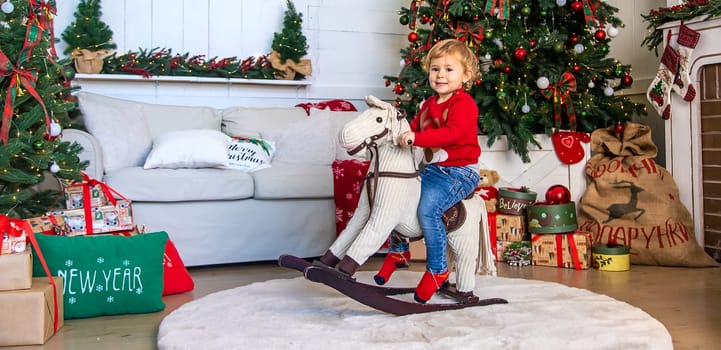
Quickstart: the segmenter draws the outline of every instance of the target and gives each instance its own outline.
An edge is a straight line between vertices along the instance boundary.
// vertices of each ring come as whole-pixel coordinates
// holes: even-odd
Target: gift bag
[[[593,232],[593,242],[625,245],[630,247],[631,264],[698,267],[719,265],[698,244],[695,238],[692,216],[680,200],[678,187],[668,171],[654,162],[657,151],[648,126],[627,122],[622,135],[617,135],[614,127],[594,130],[591,137],[591,149],[594,154],[587,163],[585,170],[588,182],[587,188],[581,199],[578,216],[579,230]]]

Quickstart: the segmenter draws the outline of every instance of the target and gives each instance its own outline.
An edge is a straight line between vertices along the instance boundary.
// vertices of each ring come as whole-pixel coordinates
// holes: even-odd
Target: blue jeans
[[[423,232],[427,253],[427,270],[434,274],[442,273],[448,270],[446,257],[447,233],[442,218],[443,213],[457,203],[472,193],[481,178],[476,168],[469,166],[461,167],[439,166],[435,164],[428,164],[421,173],[421,194],[418,209],[418,216],[420,225]]]

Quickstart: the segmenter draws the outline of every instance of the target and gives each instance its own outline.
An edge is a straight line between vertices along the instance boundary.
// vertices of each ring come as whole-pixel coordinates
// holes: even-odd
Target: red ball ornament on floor
[[[408,34],[408,37],[407,37],[410,42],[416,42],[418,39],[418,34],[416,32],[412,32]]]
[[[527,57],[527,50],[521,47],[522,48],[518,48],[514,53],[514,57],[518,60],[522,61],[526,59]]]
[[[550,204],[565,204],[571,202],[571,194],[569,189],[562,185],[558,184],[552,186],[547,190],[545,195],[546,201]]]

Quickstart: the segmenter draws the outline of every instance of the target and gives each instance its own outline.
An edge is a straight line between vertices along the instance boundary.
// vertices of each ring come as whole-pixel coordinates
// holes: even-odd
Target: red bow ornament
[[[576,116],[571,95],[571,93],[576,91],[576,77],[571,73],[565,70],[557,84],[548,86],[547,88],[540,91],[544,97],[551,100],[553,104],[554,116],[554,125],[556,129],[560,129],[562,112],[564,108],[569,119],[569,126],[572,131],[575,131],[576,127]]]
[[[480,45],[484,37],[483,31],[483,27],[479,24],[475,25],[474,28],[471,28],[471,24],[464,22],[458,22],[456,29],[456,38],[460,41],[467,43],[471,48],[475,44],[476,46]]]

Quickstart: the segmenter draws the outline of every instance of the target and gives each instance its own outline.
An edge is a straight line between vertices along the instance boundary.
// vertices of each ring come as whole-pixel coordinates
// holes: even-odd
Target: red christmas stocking
[[[679,68],[672,85],[673,91],[680,95],[685,101],[692,101],[696,95],[696,91],[693,85],[689,74],[690,64],[690,57],[700,38],[700,33],[688,27],[682,23],[679,30],[677,41],[679,45],[678,51],[679,55]]]
[[[658,71],[654,79],[647,90],[647,98],[651,104],[663,119],[668,119],[671,117],[670,96],[674,79],[678,71],[679,59],[679,53],[667,44],[661,57],[661,63]]]
[[[584,132],[566,131],[558,131],[553,133],[552,140],[556,154],[561,161],[565,164],[574,164],[579,162],[585,158],[585,152],[581,143],[582,142],[588,143],[590,140],[590,135]]]

